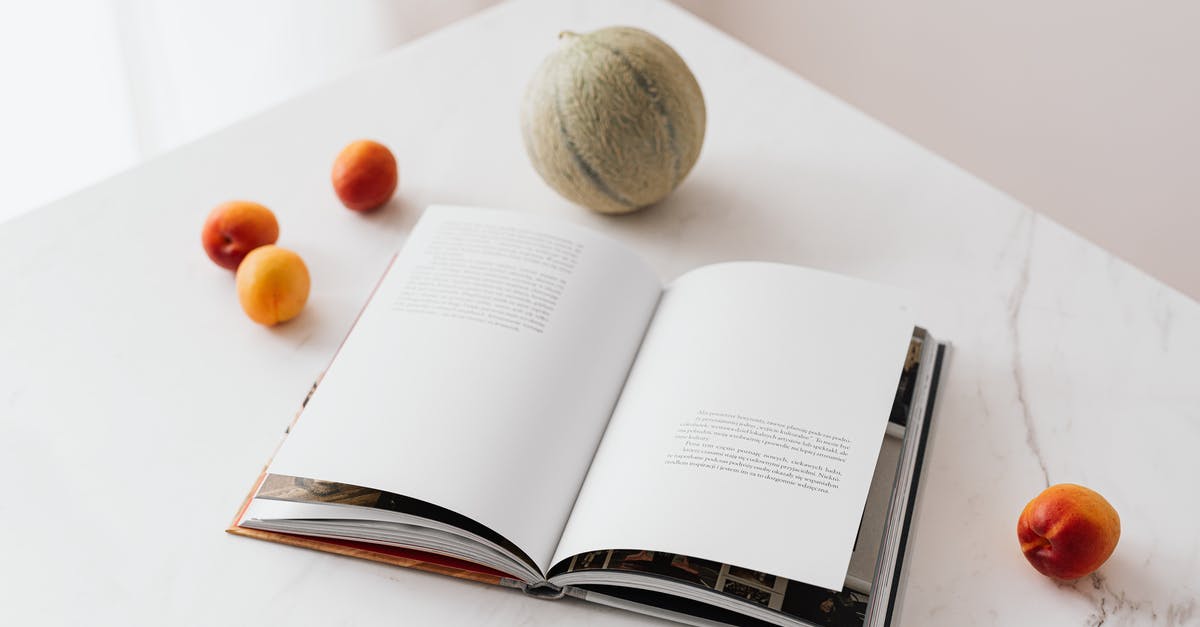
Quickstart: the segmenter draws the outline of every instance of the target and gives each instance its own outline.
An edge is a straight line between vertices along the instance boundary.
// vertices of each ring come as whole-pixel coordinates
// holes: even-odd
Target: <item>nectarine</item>
[[[392,197],[398,182],[398,170],[396,161],[390,150],[382,144],[368,140],[360,140],[351,143],[342,150],[335,160],[331,176],[334,189],[340,200],[347,208],[362,212],[373,210],[383,205]]]
[[[218,265],[229,270],[235,270],[250,251],[260,246],[275,243],[279,235],[279,227],[273,212],[263,205],[247,201],[230,201],[219,205],[210,212],[202,229],[202,244],[208,256]]]
[[[249,253],[237,269],[236,284],[239,300],[246,314],[256,322],[269,326],[292,319],[300,313],[308,298],[310,287],[310,277],[306,266],[300,256],[294,252],[274,245],[266,245],[255,249]]]
[[[1034,568],[1044,575],[1063,580],[1072,580],[1088,575],[1100,567],[1114,551],[1120,536],[1120,521],[1117,512],[1101,495],[1085,487],[1073,484],[1057,484],[1046,489],[1027,504],[1018,519],[1017,534],[1023,553]]]

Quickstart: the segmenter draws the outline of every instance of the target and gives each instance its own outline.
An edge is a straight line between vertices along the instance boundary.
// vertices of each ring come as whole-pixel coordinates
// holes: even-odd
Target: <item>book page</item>
[[[633,549],[689,555],[837,590],[841,590],[914,325],[902,292],[821,272],[777,264],[744,262],[707,266],[685,274],[666,289],[557,550],[555,562],[592,550]]]
[[[422,216],[269,468],[271,473],[367,487],[425,501],[455,511],[490,528],[525,551],[545,571],[662,289],[657,275],[633,253],[608,238],[574,226],[512,212],[433,206]]]

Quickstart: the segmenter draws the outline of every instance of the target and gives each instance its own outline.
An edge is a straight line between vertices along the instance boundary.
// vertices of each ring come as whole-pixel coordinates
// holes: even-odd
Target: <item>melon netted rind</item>
[[[551,187],[568,199],[602,213],[627,213],[651,205],[665,197],[684,179],[699,157],[705,129],[705,108],[700,86],[684,62],[672,48],[650,33],[631,27],[612,27],[581,35],[563,33],[563,44],[544,61],[527,88],[521,112],[522,131],[526,150],[536,170]]]

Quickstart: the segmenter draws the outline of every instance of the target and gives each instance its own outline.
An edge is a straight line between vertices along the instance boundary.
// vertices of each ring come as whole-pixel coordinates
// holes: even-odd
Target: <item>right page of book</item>
[[[836,590],[842,589],[876,462],[914,326],[908,295],[893,289],[809,269],[771,263],[739,262],[703,267],[681,276],[666,289],[559,543],[554,563],[591,550],[628,549],[669,552],[712,560]]]

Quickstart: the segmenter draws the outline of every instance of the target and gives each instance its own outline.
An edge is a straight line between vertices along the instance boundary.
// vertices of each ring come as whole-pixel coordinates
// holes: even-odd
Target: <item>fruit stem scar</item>
[[[1034,540],[1022,543],[1021,547],[1023,552],[1027,552],[1047,546],[1048,546],[1052,543],[1045,537],[1041,536],[1037,536]]]

